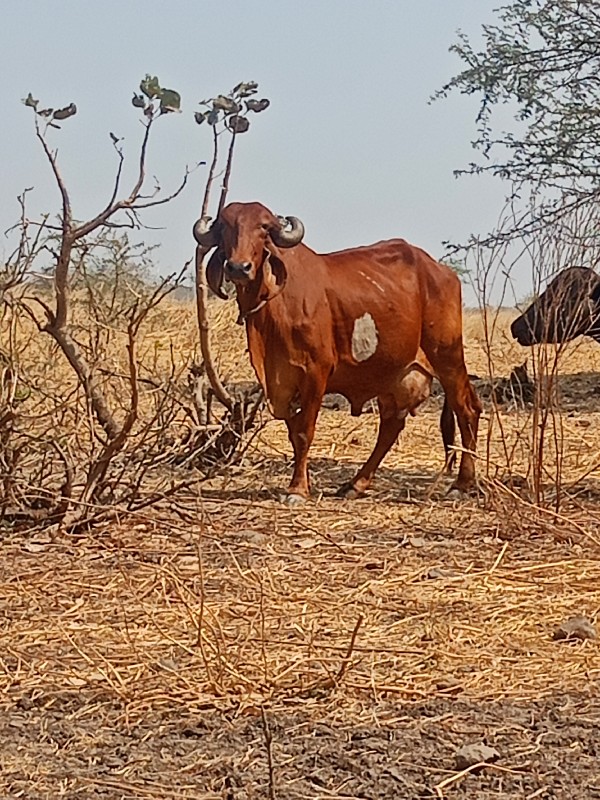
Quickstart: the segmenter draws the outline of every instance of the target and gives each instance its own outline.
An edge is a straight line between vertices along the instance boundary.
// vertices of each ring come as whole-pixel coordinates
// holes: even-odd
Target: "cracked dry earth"
[[[564,800],[600,797],[599,740],[600,710],[595,697],[557,696],[525,705],[506,703],[472,703],[450,699],[407,704],[381,702],[370,707],[371,724],[348,725],[325,701],[319,712],[279,708],[266,717],[272,739],[274,793],[277,798],[405,798],[409,800],[432,797],[491,798],[554,798]],[[165,715],[128,727],[121,708],[115,705],[100,729],[91,708],[85,711],[73,700],[61,706],[22,708],[0,720],[1,797],[40,798],[228,798],[242,800],[269,796],[269,775],[262,717],[255,710],[241,717],[217,711]],[[453,782],[442,795],[436,792],[437,785],[456,773],[453,754],[466,741],[483,741],[497,749],[502,760]]]

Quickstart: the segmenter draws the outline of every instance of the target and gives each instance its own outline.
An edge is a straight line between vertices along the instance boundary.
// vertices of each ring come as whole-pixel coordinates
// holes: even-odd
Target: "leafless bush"
[[[511,491],[524,492],[536,506],[559,511],[565,493],[564,466],[567,443],[565,436],[559,374],[565,370],[567,354],[573,352],[573,344],[569,344],[578,323],[578,309],[573,307],[573,297],[556,297],[557,306],[574,308],[569,323],[574,330],[565,330],[564,341],[548,342],[552,337],[547,327],[541,338],[547,342],[523,350],[524,361],[503,384],[518,388],[512,398],[494,391],[490,393],[489,423],[485,453],[487,478],[492,485],[509,487]],[[527,306],[528,302],[519,305],[514,285],[517,276],[530,275],[534,298],[542,292],[549,280],[566,267],[575,266],[596,267],[600,260],[600,243],[597,236],[597,206],[587,205],[578,208],[558,221],[517,238],[502,235],[504,230],[514,230],[517,212],[509,205],[500,221],[496,234],[486,237],[485,243],[473,242],[469,250],[468,261],[483,315],[487,365],[492,387],[503,383],[494,371],[510,335],[503,327],[502,307]],[[506,407],[521,418],[515,434],[511,434],[504,423]],[[492,458],[492,441],[500,441],[503,459]],[[519,386],[525,387],[525,394],[517,392]],[[530,213],[535,217],[536,209],[532,206]],[[532,392],[529,376],[534,387]]]
[[[128,238],[109,235],[111,228],[140,228],[140,211],[169,201],[180,193],[187,182],[187,169],[178,188],[169,195],[145,194],[147,145],[156,119],[179,108],[179,96],[173,91],[161,89],[156,79],[146,78],[141,85],[142,95],[134,95],[134,105],[143,110],[143,132],[136,178],[129,192],[120,197],[124,156],[119,139],[111,134],[118,162],[111,196],[98,215],[79,223],[73,213],[70,196],[49,138],[53,128],[78,113],[74,103],[60,109],[42,108],[30,93],[24,103],[33,110],[35,132],[61,195],[61,211],[56,225],[48,215],[37,221],[28,219],[25,192],[20,199],[20,221],[12,232],[18,242],[2,271],[2,324],[8,335],[2,376],[0,458],[3,485],[2,510],[4,520],[24,519],[63,524],[70,529],[105,512],[105,503],[129,504],[139,497],[142,476],[138,468],[125,479],[124,464],[132,460],[143,442],[145,450],[141,463],[148,463],[150,453],[159,447],[173,414],[164,411],[172,402],[165,391],[156,412],[140,424],[140,385],[137,349],[140,330],[148,317],[182,281],[183,273],[143,283],[130,271],[135,260],[128,251]],[[107,282],[98,266],[99,251],[109,249],[110,278]],[[123,362],[118,369],[107,359],[110,348],[114,358]]]
[[[2,325],[4,351],[0,408],[1,423],[0,460],[3,484],[2,510],[5,520],[61,522],[71,527],[106,514],[109,506],[134,507],[161,492],[155,465],[175,445],[176,433],[185,415],[176,386],[183,383],[183,367],[168,359],[139,358],[140,345],[165,314],[161,308],[170,293],[181,283],[182,275],[119,286],[117,274],[110,293],[106,291],[112,280],[107,273],[99,283],[86,272],[97,242],[91,242],[87,254],[76,264],[84,276],[69,296],[69,317],[64,336],[48,336],[47,322],[37,309],[50,310],[47,290],[36,281],[24,280],[11,300],[4,303]],[[130,257],[127,263],[116,266],[135,275],[135,259]],[[107,247],[106,238],[100,238],[101,247]],[[124,244],[121,236],[115,246]]]

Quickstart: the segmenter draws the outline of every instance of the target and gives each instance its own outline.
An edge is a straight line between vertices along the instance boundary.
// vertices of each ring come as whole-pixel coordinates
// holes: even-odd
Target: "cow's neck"
[[[239,287],[237,293],[237,300],[239,312],[237,324],[241,325],[249,318],[261,310],[272,300],[279,295],[283,288],[283,284],[270,290],[261,283],[257,286],[251,284],[247,287]]]
[[[294,342],[294,318],[287,305],[287,292],[281,291],[258,312],[247,317],[245,322],[250,360],[272,412],[276,418],[283,419],[287,418],[291,400],[297,389],[296,380],[303,356],[300,360]]]

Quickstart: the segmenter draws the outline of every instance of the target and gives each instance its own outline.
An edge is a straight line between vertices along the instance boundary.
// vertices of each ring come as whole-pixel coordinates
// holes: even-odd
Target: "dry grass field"
[[[88,534],[71,537],[4,527],[0,562],[0,798],[220,798],[224,800],[326,798],[599,798],[600,658],[597,640],[555,641],[552,634],[568,618],[582,614],[595,623],[600,610],[600,345],[580,340],[567,347],[560,362],[562,409],[559,421],[562,483],[567,492],[558,512],[552,511],[553,472],[547,474],[548,503],[538,508],[527,491],[504,479],[508,469],[527,486],[531,457],[531,410],[486,401],[480,436],[481,493],[461,499],[446,493],[451,479],[441,476],[443,449],[438,430],[440,399],[434,396],[411,421],[363,500],[338,500],[333,494],[371,451],[376,432],[376,415],[323,409],[312,451],[313,499],[293,510],[277,501],[291,473],[290,451],[283,423],[269,420],[255,437],[241,464],[208,481],[199,481],[146,513],[117,515]],[[479,312],[469,312],[465,321],[468,368],[472,374],[504,376],[533,353],[521,349],[508,335],[511,312],[501,312],[488,349]],[[196,344],[193,309],[175,305],[167,315],[149,321],[139,356],[143,363],[175,362],[183,373]],[[231,380],[252,379],[242,335],[230,306],[215,305],[215,344],[225,376]],[[498,760],[481,768],[459,769],[455,756],[460,746],[481,741],[498,750]]]

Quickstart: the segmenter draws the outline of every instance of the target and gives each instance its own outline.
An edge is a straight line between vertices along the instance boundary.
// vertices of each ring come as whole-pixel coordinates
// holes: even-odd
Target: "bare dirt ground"
[[[600,436],[597,429],[600,346],[578,342],[563,361],[562,478],[568,493],[556,514],[505,482],[505,443],[510,443],[513,471],[527,480],[529,409],[507,406],[495,417],[487,403],[480,442],[482,493],[463,499],[448,494],[438,427],[439,400],[434,397],[408,427],[366,497],[351,503],[333,496],[371,450],[376,430],[375,414],[354,419],[339,411],[323,410],[313,453],[313,500],[294,510],[277,501],[290,472],[289,446],[281,423],[269,422],[255,440],[242,465],[182,493],[147,514],[123,515],[77,539],[5,528],[0,559],[0,797],[15,798],[427,798],[600,798],[598,748],[600,656],[597,640],[556,641],[553,633],[564,620],[582,614],[596,624],[600,606]],[[467,324],[469,372],[485,377],[490,371],[476,319]],[[481,742],[498,751],[494,763],[463,770],[455,757],[460,746]],[[505,375],[529,354],[501,335],[493,354],[495,375]],[[549,472],[548,497],[557,489]]]

